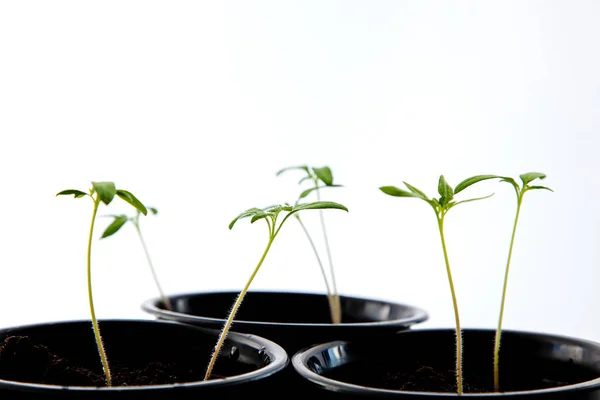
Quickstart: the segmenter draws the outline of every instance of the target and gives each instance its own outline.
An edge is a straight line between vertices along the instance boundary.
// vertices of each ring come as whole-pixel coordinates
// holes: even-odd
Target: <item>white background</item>
[[[92,201],[54,196],[60,189],[88,190],[92,181],[113,181],[159,211],[159,215],[142,220],[142,228],[167,293],[241,288],[260,257],[267,240],[266,226],[243,220],[230,232],[228,222],[246,208],[296,200],[299,174],[275,177],[276,170],[292,164],[330,165],[341,188],[323,192],[323,198],[344,203],[351,212],[332,211],[325,214],[341,293],[391,300],[421,307],[431,314],[424,327],[453,327],[453,315],[435,217],[430,207],[419,200],[388,197],[377,188],[409,182],[434,196],[440,173],[454,186],[468,176],[487,173],[514,176],[531,171],[544,171],[554,192],[530,192],[525,197],[513,258],[504,328],[565,334],[599,341],[600,230],[598,136],[600,125],[600,3],[596,1],[202,1],[19,1],[0,2],[0,268],[0,326],[89,317],[85,274],[86,248]],[[472,188],[468,195],[495,194],[492,198],[452,209],[446,220],[447,241],[464,327],[494,327],[516,201],[510,185],[489,181]],[[109,219],[99,217],[93,245],[93,269],[97,313],[100,318],[151,318],[140,310],[141,302],[157,295],[139,242],[131,225],[110,239],[98,240]],[[278,236],[252,288],[323,292],[324,288],[315,259],[297,223],[290,221]],[[318,240],[318,214],[308,211],[303,218]],[[118,199],[99,214],[127,212],[131,209]]]

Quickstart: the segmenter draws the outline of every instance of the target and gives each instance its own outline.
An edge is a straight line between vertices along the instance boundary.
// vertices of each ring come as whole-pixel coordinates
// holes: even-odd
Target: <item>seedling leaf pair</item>
[[[251,223],[261,220],[265,220],[269,230],[269,237],[267,245],[258,263],[244,287],[241,291],[233,305],[219,336],[210,361],[207,367],[204,380],[209,379],[224,342],[239,308],[250,286],[266,257],[276,236],[287,219],[291,216],[305,210],[315,210],[336,209],[348,211],[346,207],[340,204],[332,202],[313,202],[313,203],[289,205],[288,204],[271,206],[263,208],[253,207],[241,213],[232,220],[228,226],[231,230],[238,220],[245,218],[250,218]],[[285,214],[278,225],[278,219],[281,213]]]
[[[421,190],[407,182],[403,182],[408,190],[402,189],[395,186],[383,186],[379,188],[382,192],[391,196],[398,197],[418,198],[430,204],[439,216],[444,214],[450,209],[459,204],[485,199],[492,196],[493,194],[487,196],[467,199],[466,200],[456,201],[454,196],[470,186],[474,184],[482,181],[499,177],[495,175],[480,175],[465,179],[453,189],[447,182],[444,176],[440,175],[438,182],[438,190],[439,198],[430,198]]]
[[[146,215],[147,209],[131,192],[117,188],[113,182],[92,182],[92,187],[88,193],[74,189],[69,189],[58,192],[56,196],[63,195],[72,195],[76,198],[80,198],[88,196],[92,199],[94,205],[88,241],[87,264],[87,276],[88,298],[94,335],[106,381],[106,386],[111,386],[111,377],[109,365],[96,317],[93,299],[91,273],[91,256],[93,232],[97,213],[100,203],[107,205],[111,203],[116,195],[131,205],[140,213]],[[124,223],[121,219],[113,223],[111,229],[114,234]]]
[[[524,194],[530,190],[543,190],[554,191],[546,186],[536,185],[530,186],[529,184],[537,179],[542,180],[546,178],[545,174],[537,172],[528,172],[520,175],[522,186],[517,183],[515,179],[508,177],[499,177],[501,182],[507,182],[514,188],[517,199],[517,205],[513,228],[509,247],[505,271],[498,324],[495,335],[494,344],[493,369],[494,369],[494,389],[496,392],[500,391],[499,362],[502,326],[507,289],[510,266],[516,231],[517,227],[523,198]]]
[[[330,279],[328,277],[315,244],[308,230],[303,222],[297,214],[296,217],[308,240],[317,260],[325,285],[333,324],[340,323],[342,319],[340,299],[338,293],[333,263],[323,214],[320,210],[319,214],[324,243],[329,265],[329,269]],[[318,201],[320,201],[320,190],[329,187],[342,187],[342,185],[335,184],[332,171],[328,166],[318,167],[311,167],[304,165],[285,168],[277,172],[277,176],[286,171],[293,170],[302,170],[306,175],[298,182],[301,184],[306,181],[310,181],[313,186],[302,191],[296,201],[296,204],[314,192]],[[329,281],[331,279],[331,286]]]
[[[517,209],[509,249],[504,281],[498,326],[496,331],[494,349],[494,385],[495,391],[499,391],[499,360],[500,338],[510,263],[518,219],[524,193],[530,190],[553,190],[545,186],[529,184],[537,179],[541,180],[546,178],[545,174],[537,172],[528,172],[520,175],[522,185],[518,184],[514,178],[496,175],[477,175],[466,179],[461,182],[453,189],[446,181],[442,174],[439,179],[438,186],[439,199],[433,198],[429,199],[424,192],[407,183],[403,182],[409,191],[392,186],[383,186],[379,189],[386,194],[397,197],[416,197],[430,204],[436,213],[440,235],[453,302],[456,324],[456,355],[457,389],[458,394],[462,395],[462,341],[458,308],[444,237],[443,224],[446,213],[453,207],[459,204],[484,199],[489,196],[468,199],[456,202],[453,197],[467,188],[479,182],[492,179],[498,179],[502,182],[510,183],[513,187],[517,196]]]
[[[463,390],[462,383],[462,339],[458,304],[451,272],[445,241],[444,232],[444,219],[446,214],[450,209],[459,204],[483,199],[491,196],[475,198],[459,201],[455,201],[455,195],[476,183],[497,177],[493,175],[480,175],[468,178],[459,183],[455,188],[451,187],[446,180],[441,174],[438,181],[438,190],[439,198],[430,198],[421,190],[406,182],[403,182],[408,190],[402,189],[395,186],[383,186],[379,189],[384,193],[395,197],[414,198],[418,198],[428,203],[433,209],[436,215],[447,274],[451,292],[456,324],[456,359],[457,389],[459,396]]]
[[[89,196],[93,196],[95,192],[98,196],[99,200],[103,202],[106,205],[110,204],[116,195],[131,205],[144,215],[147,215],[147,209],[131,192],[117,188],[113,182],[92,182],[92,189],[90,189]],[[76,198],[81,198],[87,195],[89,193],[74,189],[67,189],[56,194],[58,195],[72,195]]]

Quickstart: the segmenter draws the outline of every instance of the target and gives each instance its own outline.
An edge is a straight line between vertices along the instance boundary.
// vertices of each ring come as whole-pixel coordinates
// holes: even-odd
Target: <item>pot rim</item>
[[[344,329],[350,327],[361,327],[396,326],[406,327],[423,322],[428,320],[429,316],[427,312],[420,308],[410,305],[372,297],[365,297],[351,296],[340,294],[339,297],[351,300],[376,302],[384,304],[404,307],[412,311],[412,316],[404,318],[386,320],[382,321],[341,323],[336,324],[330,323],[283,322],[244,320],[235,319],[234,325],[241,326],[259,326],[263,327],[267,326],[314,327],[328,327],[328,329]],[[158,317],[169,320],[190,323],[201,321],[216,324],[223,324],[227,319],[202,316],[198,316],[164,309],[157,306],[163,300],[159,297],[154,297],[143,302],[141,306],[142,310]],[[318,292],[313,292],[269,290],[252,290],[247,293],[263,294],[304,295],[326,297],[326,294]],[[215,294],[230,294],[234,296],[239,294],[239,291],[227,290],[221,291],[190,292],[167,296],[167,298],[173,302],[174,299],[200,295]]]
[[[269,364],[252,371],[228,377],[211,379],[207,381],[195,381],[170,384],[100,387],[84,386],[68,386],[23,382],[0,379],[0,388],[9,387],[31,392],[43,391],[56,393],[64,391],[75,392],[137,392],[141,394],[147,391],[163,391],[204,387],[209,389],[221,386],[230,386],[266,378],[284,369],[289,364],[289,357],[283,348],[275,342],[259,336],[230,331],[226,340],[233,340],[238,343],[256,348],[265,348],[265,352],[271,360]],[[112,319],[101,319],[97,322],[116,324],[123,323],[141,325],[169,325],[188,330],[196,330],[204,334],[214,335],[216,344],[218,332],[211,329],[169,321],[138,319],[116,318]],[[49,325],[73,325],[90,324],[91,330],[91,320],[79,319],[77,320],[67,320],[44,322],[15,326],[0,329],[0,333],[5,333],[9,335],[12,330],[43,328]]]
[[[403,391],[371,387],[348,383],[325,377],[313,371],[308,367],[307,362],[311,357],[327,349],[344,346],[352,342],[344,340],[337,340],[310,346],[303,349],[294,354],[291,360],[294,369],[305,379],[326,389],[344,393],[354,394],[358,392],[364,393],[365,388],[370,396],[395,396],[436,397],[477,398],[512,397],[575,392],[595,388],[600,388],[600,375],[595,379],[573,384],[550,388],[523,391],[476,393],[463,393],[460,397],[455,393],[408,391]],[[503,329],[501,334],[517,334],[521,336],[532,337],[541,336],[545,338],[571,344],[584,345],[594,347],[600,352],[600,343],[589,340],[554,334],[531,331],[524,331],[508,329]],[[398,332],[397,335],[417,335],[424,332],[455,332],[455,329],[445,328],[434,328],[432,329],[420,329]],[[467,328],[460,331],[464,332],[496,332],[492,329]]]

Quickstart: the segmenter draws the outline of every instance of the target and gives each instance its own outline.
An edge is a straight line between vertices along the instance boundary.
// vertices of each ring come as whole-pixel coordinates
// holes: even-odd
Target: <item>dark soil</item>
[[[8,336],[0,347],[0,379],[22,382],[69,386],[105,386],[104,374],[101,369],[99,356],[95,361],[88,364],[98,364],[98,368],[94,369],[69,360],[54,352],[43,344],[36,342],[25,336]],[[135,360],[119,354],[110,359],[112,386],[156,385],[199,381],[203,380],[208,355],[204,352],[194,355],[192,351],[187,351],[178,358],[176,353],[166,357],[161,354],[162,360]],[[254,370],[253,366],[235,362],[227,357],[221,357],[216,367],[214,377],[230,376]]]
[[[389,361],[381,360],[366,362],[352,362],[330,371],[324,375],[333,379],[349,383],[384,389],[419,392],[456,393],[457,389],[455,369],[415,362],[410,365],[392,365]],[[580,370],[578,374],[559,374],[561,379],[551,376],[556,374],[547,375],[545,371],[565,371],[570,366],[555,361],[548,360],[542,365],[536,367],[529,364],[528,368],[515,367],[501,375],[501,391],[505,392],[525,390],[534,390],[557,387],[580,382],[598,377],[590,371]],[[474,369],[465,368],[463,372],[463,393],[482,393],[493,392],[492,372],[490,368],[483,367]]]

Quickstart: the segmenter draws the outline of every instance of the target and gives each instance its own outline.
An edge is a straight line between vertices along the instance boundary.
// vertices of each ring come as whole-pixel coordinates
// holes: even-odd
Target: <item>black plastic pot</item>
[[[455,385],[455,343],[455,332],[451,330],[412,330],[374,341],[337,341],[316,345],[299,352],[292,357],[293,368],[303,377],[321,390],[323,398],[388,397],[407,399],[444,399],[460,397],[453,392],[419,391],[425,387],[441,387],[443,381]],[[465,391],[461,398],[478,399],[502,398],[531,400],[536,399],[588,400],[600,398],[600,344],[572,338],[544,334],[513,331],[503,331],[500,364],[500,393],[491,393],[493,386],[493,337],[495,332],[490,330],[464,330],[463,335],[463,374]],[[471,390],[487,390],[487,393],[467,393]]]
[[[184,398],[223,399],[243,395],[256,395],[263,398],[288,362],[287,354],[279,345],[260,337],[235,333],[229,335],[214,371],[215,379],[203,381],[203,374],[217,339],[218,331],[165,321],[137,320],[106,320],[99,323],[112,374],[121,373],[130,377],[128,370],[147,367],[150,376],[157,371],[166,371],[171,374],[173,369],[190,380],[179,383],[105,387],[80,385],[81,380],[93,374],[79,374],[78,368],[88,368],[101,376],[101,365],[90,321],[71,321],[24,326],[0,330],[0,342],[4,347],[0,353],[0,398],[44,398],[77,399],[114,398],[175,399]],[[44,384],[21,381],[23,374],[28,375],[27,380],[36,380],[44,375],[46,382],[60,382],[53,384]],[[49,354],[29,344],[42,344],[53,354]],[[61,366],[60,372],[54,372],[56,364]],[[78,382],[72,385],[64,380]]]
[[[412,325],[425,321],[428,317],[424,311],[415,307],[386,301],[356,297],[340,296],[342,311],[342,323],[333,325],[331,320],[327,298],[324,294],[268,291],[252,291],[247,293],[234,322],[233,327],[235,331],[255,334],[269,339],[281,345],[290,356],[299,350],[313,344],[333,340],[362,338],[368,336],[377,337],[385,334],[389,335],[408,328]],[[161,319],[170,320],[212,328],[221,329],[232,305],[238,296],[238,292],[206,292],[176,295],[168,298],[174,311],[167,311],[159,298],[144,302],[141,309]]]

